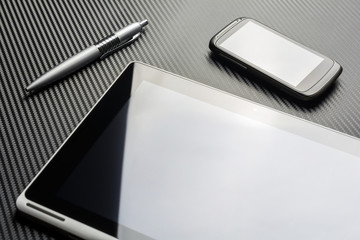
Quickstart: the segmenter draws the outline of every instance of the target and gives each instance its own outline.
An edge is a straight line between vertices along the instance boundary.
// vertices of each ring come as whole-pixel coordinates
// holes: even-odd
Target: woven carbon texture
[[[333,1],[327,0],[308,1],[286,0],[234,0],[220,1],[216,0],[140,1],[130,1],[112,0],[108,1],[0,1],[1,60],[0,107],[0,158],[0,239],[48,239],[51,235],[21,222],[14,218],[16,198],[94,104],[128,62],[132,60],[139,60],[243,97],[360,138],[360,123],[358,119],[360,111],[360,86],[359,82],[360,70],[359,66],[360,60],[360,4],[358,0]],[[254,82],[243,74],[220,63],[209,55],[208,40],[220,29],[233,19],[242,16],[252,17],[312,48],[338,61],[344,67],[344,71],[332,90],[324,100],[312,106],[306,106],[292,101]],[[124,26],[146,18],[150,21],[146,31],[137,42],[113,55],[84,69],[36,95],[28,96],[23,89],[37,77],[70,56]]]

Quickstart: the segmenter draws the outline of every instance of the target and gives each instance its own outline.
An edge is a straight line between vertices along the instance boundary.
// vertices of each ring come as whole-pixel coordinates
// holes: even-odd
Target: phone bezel
[[[259,22],[253,19],[249,18],[239,18],[232,22],[228,25],[221,31],[215,35],[215,36],[211,41],[210,46],[216,53],[220,54],[225,57],[238,64],[242,68],[255,73],[260,74],[268,79],[268,83],[269,82],[279,83],[287,88],[292,90],[301,94],[305,94],[312,88],[316,85],[320,83],[321,81],[334,66],[335,62],[329,58],[305,46],[282,34]],[[268,72],[228,50],[220,46],[222,43],[242,27],[250,21],[293,43],[311,52],[324,59],[311,73],[296,86],[294,86],[286,82],[274,75]],[[333,80],[331,77],[327,81]],[[322,85],[326,85],[326,83],[322,83]]]

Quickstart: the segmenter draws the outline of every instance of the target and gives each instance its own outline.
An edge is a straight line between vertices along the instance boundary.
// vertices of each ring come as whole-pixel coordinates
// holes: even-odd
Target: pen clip
[[[106,58],[108,56],[122,48],[123,48],[131,44],[135,41],[137,40],[137,39],[141,34],[140,32],[138,33],[131,38],[125,42],[117,46],[113,47],[101,55],[100,59]]]

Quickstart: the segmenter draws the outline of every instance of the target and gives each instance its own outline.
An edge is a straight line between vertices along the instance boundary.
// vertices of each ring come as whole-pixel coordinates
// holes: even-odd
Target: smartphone
[[[222,56],[231,61],[236,63],[239,67],[245,70],[256,74],[269,84],[301,100],[311,100],[318,96],[336,80],[342,71],[341,65],[335,61],[293,40],[285,36],[257,21],[250,18],[239,18],[230,23],[213,37],[210,41],[209,47],[214,53]]]

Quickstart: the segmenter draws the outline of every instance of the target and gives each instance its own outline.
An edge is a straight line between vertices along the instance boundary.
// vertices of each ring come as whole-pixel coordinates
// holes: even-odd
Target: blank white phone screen
[[[265,71],[277,77],[291,85],[296,87],[300,83],[321,63],[324,59],[308,50],[299,46],[288,40],[253,22],[249,21],[242,27],[223,42],[220,46],[233,53],[246,61],[251,63]]]

